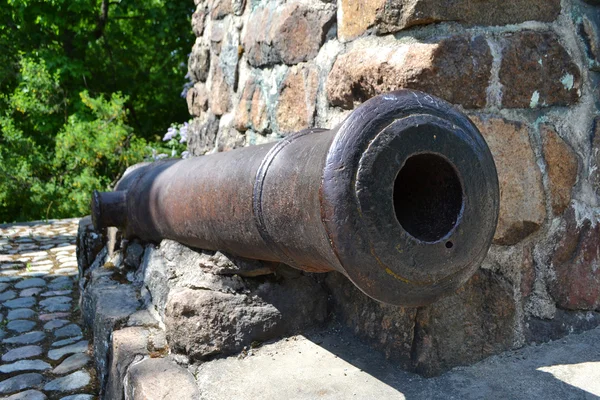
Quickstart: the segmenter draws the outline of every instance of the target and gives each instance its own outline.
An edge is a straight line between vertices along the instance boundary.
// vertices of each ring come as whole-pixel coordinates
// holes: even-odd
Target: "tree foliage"
[[[33,219],[75,216],[87,213],[92,189],[108,189],[119,177],[127,166],[164,149],[158,142],[171,123],[185,121],[188,117],[185,103],[179,96],[185,80],[187,53],[191,47],[193,38],[189,26],[193,5],[192,1],[144,0],[99,1],[65,0],[8,0],[0,9],[0,127],[0,222]]]

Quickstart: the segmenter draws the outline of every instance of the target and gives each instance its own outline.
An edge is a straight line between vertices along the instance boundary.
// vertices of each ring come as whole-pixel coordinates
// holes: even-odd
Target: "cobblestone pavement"
[[[76,281],[78,273],[75,248],[78,220],[72,219],[26,224],[0,225],[0,395],[2,399],[59,400],[88,400],[96,398],[96,380],[89,353],[89,343],[82,329],[80,314],[77,304],[78,294]]]

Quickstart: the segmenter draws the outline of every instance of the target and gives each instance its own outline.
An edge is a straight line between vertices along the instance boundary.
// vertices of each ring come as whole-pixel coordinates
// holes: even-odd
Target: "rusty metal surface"
[[[353,111],[341,125],[331,130],[315,129],[299,132],[278,142],[183,160],[172,160],[142,165],[129,171],[112,193],[94,193],[92,211],[96,227],[119,226],[125,237],[157,242],[166,237],[196,248],[225,251],[239,256],[270,261],[280,261],[307,271],[322,272],[335,270],[344,274],[368,296],[388,304],[410,306],[428,304],[460,287],[478,268],[490,246],[498,218],[499,192],[495,165],[485,141],[469,119],[446,102],[421,92],[403,90],[374,97]]]

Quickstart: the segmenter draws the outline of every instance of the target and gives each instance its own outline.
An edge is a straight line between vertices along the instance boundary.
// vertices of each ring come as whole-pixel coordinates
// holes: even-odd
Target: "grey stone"
[[[0,393],[11,393],[17,391],[34,387],[36,387],[42,383],[43,377],[38,373],[25,373],[7,379],[0,382]]]
[[[130,316],[127,322],[128,327],[138,326],[149,327],[153,327],[158,328],[159,324],[158,320],[147,310],[139,310]]]
[[[35,327],[36,323],[34,321],[28,320],[12,320],[7,324],[7,328],[16,332],[21,333],[29,331],[34,327]]]
[[[50,350],[48,353],[48,357],[53,360],[57,360],[64,356],[64,355],[76,353],[82,353],[88,351],[88,344],[89,344],[87,340],[83,340],[74,344],[59,348]]]
[[[194,378],[191,373],[167,359],[159,358],[150,358],[131,366],[127,374],[127,379],[129,384],[126,388],[125,398],[141,398],[149,400],[169,399],[188,400],[199,400],[200,394]]]
[[[93,400],[94,396],[93,395],[85,394],[75,394],[77,395],[72,395],[64,397],[63,397],[59,400]]]
[[[48,289],[54,291],[71,290],[73,286],[73,283],[70,278],[66,277],[64,277],[68,279],[64,280],[57,280],[53,281],[48,285]]]
[[[29,289],[25,289],[20,292],[20,297],[27,297],[34,296],[40,293],[43,289],[41,288],[27,288]]]
[[[40,302],[40,306],[45,307],[58,304],[62,304],[67,303],[72,301],[73,300],[69,297],[65,296],[57,296],[53,297],[50,297],[41,301]]]
[[[63,312],[60,312],[56,313],[42,314],[37,318],[42,321],[49,321],[60,318],[65,318],[70,316],[70,313]]]
[[[83,353],[77,353],[72,355],[67,358],[59,365],[53,369],[52,373],[58,375],[67,373],[75,370],[80,368],[84,366],[89,362],[90,358],[87,354]]]
[[[56,338],[69,337],[78,336],[82,335],[82,331],[80,327],[75,324],[71,324],[56,330],[54,334]]]
[[[27,390],[27,391],[14,394],[2,400],[46,400],[47,396],[41,392],[36,390]]]
[[[144,251],[144,247],[140,244],[136,242],[131,242],[127,247],[125,251],[125,255],[124,262],[125,265],[131,268],[138,268],[140,264]]]
[[[9,290],[2,293],[0,293],[0,302],[13,299],[16,297],[16,292],[11,290]]]
[[[42,332],[38,331],[33,331],[14,337],[8,338],[3,340],[3,343],[14,344],[31,344],[39,342],[45,339],[46,335]]]
[[[56,312],[66,312],[70,310],[71,308],[71,303],[64,303],[56,304],[56,303],[44,307],[44,310],[51,313]]]
[[[7,283],[2,283],[4,282],[0,283],[0,292],[2,292],[7,289],[10,285]]]
[[[44,386],[44,391],[63,391],[61,392],[76,390],[86,386],[90,383],[91,379],[90,375],[85,371],[78,371],[69,375],[59,378],[53,380],[48,383]]]
[[[69,323],[69,321],[68,320],[60,319],[56,319],[50,321],[46,323],[43,327],[44,330],[51,330],[62,327],[63,326]]]
[[[30,271],[32,272],[27,272],[19,274],[22,276],[29,277],[35,277],[39,278],[40,277],[47,276],[47,274],[46,272],[42,272]]]
[[[25,308],[21,308],[23,309],[15,309],[8,312],[7,318],[8,320],[21,319],[26,319],[33,318],[36,314],[33,310]]]
[[[16,360],[34,357],[40,355],[42,352],[42,347],[34,345],[28,345],[30,346],[25,346],[13,349],[9,351],[2,356],[2,361],[7,362],[15,361]]]
[[[82,294],[81,307],[84,320],[87,326],[93,330],[94,345],[93,354],[97,368],[100,384],[104,385],[107,374],[106,368],[108,364],[107,357],[109,351],[111,335],[116,326],[125,324],[130,315],[139,309],[140,303],[137,299],[136,290],[130,285],[121,285],[105,276],[100,276],[96,280],[93,276]]]
[[[82,336],[78,336],[74,337],[57,341],[52,343],[51,346],[52,347],[57,347],[64,346],[68,344],[74,343],[82,339]]]
[[[6,301],[3,304],[4,306],[11,309],[20,308],[31,307],[36,304],[36,300],[34,298],[30,297],[24,297]]]
[[[47,284],[45,280],[40,278],[34,278],[30,279],[26,279],[21,281],[17,283],[14,287],[18,289],[24,289],[34,287],[42,287],[47,285],[45,284]]]
[[[72,290],[51,290],[53,291],[48,291],[41,294],[42,297],[61,296],[70,295],[72,292]]]
[[[42,371],[46,370],[51,369],[51,365],[41,360],[21,360],[10,364],[5,364],[0,366],[0,372],[8,374],[19,371],[29,371],[33,370]]]

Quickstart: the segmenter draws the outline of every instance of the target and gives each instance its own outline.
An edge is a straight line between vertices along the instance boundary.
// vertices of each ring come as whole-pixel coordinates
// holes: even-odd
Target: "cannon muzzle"
[[[114,192],[94,193],[92,207],[93,222],[98,229],[113,226],[121,228],[125,237],[156,242],[168,238],[196,248],[224,251],[247,258],[282,262],[303,270],[313,272],[340,271],[368,296],[385,303],[403,306],[425,305],[457,289],[470,278],[486,256],[496,227],[499,207],[498,179],[492,156],[481,134],[468,118],[444,101],[421,92],[403,90],[374,97],[357,108],[335,130],[310,129],[293,134],[277,142],[183,160],[169,160],[136,165],[117,185]]]

